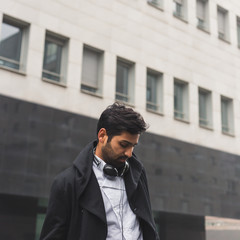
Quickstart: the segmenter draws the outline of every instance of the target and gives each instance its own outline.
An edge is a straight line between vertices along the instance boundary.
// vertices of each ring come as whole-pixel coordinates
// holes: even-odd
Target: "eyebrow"
[[[119,142],[124,143],[125,143],[134,147],[139,144],[137,143],[134,144],[126,140],[122,140]]]

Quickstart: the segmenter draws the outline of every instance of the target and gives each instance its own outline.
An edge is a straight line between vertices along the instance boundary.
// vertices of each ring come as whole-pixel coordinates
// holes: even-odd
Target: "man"
[[[145,171],[142,165],[137,159],[133,151],[134,147],[138,142],[141,133],[145,131],[147,127],[141,115],[121,104],[115,103],[107,108],[101,115],[97,127],[97,140],[87,145],[80,153],[74,162],[72,167],[59,174],[55,179],[52,186],[46,218],[42,230],[40,240],[115,240],[155,240],[159,239],[152,216],[148,189]]]

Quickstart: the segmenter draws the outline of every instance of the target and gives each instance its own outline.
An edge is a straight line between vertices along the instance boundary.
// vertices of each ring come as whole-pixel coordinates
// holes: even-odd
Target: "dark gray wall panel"
[[[50,186],[54,176],[59,172],[71,165],[80,150],[96,136],[95,132],[97,120],[83,116],[15,99],[0,95],[0,193],[39,197],[48,197]],[[173,139],[149,133],[145,133],[140,139],[140,142],[135,151],[146,167],[149,183],[152,203],[154,210],[197,215],[212,215],[225,217],[240,218],[239,204],[240,200],[240,156],[227,153],[183,142]]]
[[[2,193],[41,197],[47,197],[49,192],[49,188],[54,177],[57,173],[71,165],[72,162],[81,148],[95,137],[96,120],[70,113],[27,102],[22,101],[10,98],[4,96],[0,96],[0,132],[1,136],[0,141],[0,192]]]
[[[141,146],[138,147],[137,151],[143,162],[147,170],[153,206],[154,209],[160,209],[164,211],[183,213],[189,213],[197,215],[212,215],[237,218],[240,218],[239,204],[240,200],[240,178],[239,174],[240,162],[240,156],[227,153],[199,146],[152,134],[146,133],[141,139]]]

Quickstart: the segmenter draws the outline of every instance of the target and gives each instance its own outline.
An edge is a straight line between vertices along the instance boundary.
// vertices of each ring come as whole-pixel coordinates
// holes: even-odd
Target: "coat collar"
[[[138,185],[139,181],[141,175],[143,170],[143,166],[137,159],[135,154],[133,153],[132,157],[128,160],[130,166],[129,171],[125,174],[124,178],[126,189],[127,195],[129,200],[131,199],[132,195],[136,189]]]
[[[77,170],[76,179],[76,188],[77,198],[81,201],[81,205],[89,211],[96,215],[106,223],[106,216],[102,197],[100,189],[96,178],[93,172],[92,168],[94,156],[93,151],[97,144],[97,141],[93,141],[84,147],[77,157],[73,163],[74,166]],[[138,161],[135,154],[128,160],[130,166],[129,170],[124,177],[127,195],[130,201],[132,195],[136,189],[143,169],[143,165]]]
[[[79,154],[75,160],[74,159],[73,165],[77,170],[76,180],[76,184],[81,187],[76,189],[77,191],[77,197],[79,198],[83,191],[86,187],[90,178],[92,172],[93,156],[94,158],[93,151],[94,147],[96,147],[97,143],[98,142],[94,141],[86,145]]]

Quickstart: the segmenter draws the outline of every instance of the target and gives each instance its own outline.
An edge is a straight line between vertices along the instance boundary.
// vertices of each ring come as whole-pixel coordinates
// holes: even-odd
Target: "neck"
[[[100,144],[99,146],[99,142],[96,147],[95,154],[95,155],[101,159],[105,162],[102,156]]]

